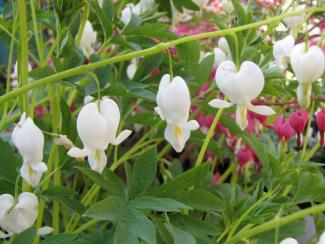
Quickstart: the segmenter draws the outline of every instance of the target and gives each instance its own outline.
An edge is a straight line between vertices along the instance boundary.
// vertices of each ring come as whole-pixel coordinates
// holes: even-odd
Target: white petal
[[[157,105],[154,109],[155,112],[159,115],[162,120],[165,120],[165,118],[161,110]]]
[[[14,205],[14,199],[12,195],[8,194],[4,194],[0,195],[0,227],[1,225],[1,219],[2,217],[7,211],[9,209]]]
[[[227,40],[223,37],[221,37],[218,41],[218,47],[223,51],[228,54],[230,54],[230,50]]]
[[[325,232],[323,232],[320,237],[319,240],[319,244],[325,244]]]
[[[297,240],[293,238],[289,237],[291,238],[286,238],[279,243],[281,244],[299,244]]]
[[[71,157],[76,158],[83,158],[87,156],[88,156],[89,152],[88,150],[84,148],[85,149],[76,148],[78,147],[74,147],[70,149],[67,154]]]
[[[125,8],[121,11],[121,20],[124,24],[124,25],[128,24],[129,20],[130,21],[132,14],[132,10],[134,7],[134,5],[132,4],[127,4]]]
[[[132,131],[130,130],[123,130],[118,136],[112,144],[115,145],[117,145],[121,143],[132,134]]]
[[[222,100],[218,99],[214,99],[210,101],[209,104],[211,107],[218,108],[227,108],[232,106],[233,104],[229,102]]]
[[[244,104],[252,100],[258,96],[261,92],[263,90],[264,84],[264,76],[259,66],[254,63],[249,61],[246,61],[241,64],[240,69],[240,70],[237,74],[235,80],[235,86],[232,88],[237,90],[240,97],[240,99],[239,103],[243,103]]]
[[[46,226],[44,227],[40,227],[42,228],[37,229],[37,234],[38,236],[42,236],[50,234],[54,231],[54,229],[50,227]]]
[[[91,47],[96,41],[97,34],[93,29],[93,27],[90,21],[87,20],[85,26],[80,40],[80,44],[81,48],[87,50],[91,49]],[[90,54],[86,51],[86,52],[88,55]]]
[[[190,130],[179,125],[167,124],[164,135],[166,140],[169,142],[176,152],[180,153],[184,148],[185,146],[186,141],[189,139],[190,135]]]
[[[184,129],[187,129],[191,131],[199,129],[200,127],[199,123],[195,120],[192,120],[188,121],[186,124],[185,122]]]
[[[190,99],[190,94],[186,83],[180,76],[176,76],[170,83],[166,89],[164,83],[166,82],[163,78],[161,84],[159,88],[157,99],[158,105],[165,117],[168,123],[180,124],[185,123],[188,119],[191,102]]]
[[[137,65],[133,64],[132,64],[128,65],[128,66],[126,70],[127,75],[128,79],[132,80],[133,79],[135,74],[137,70]]]
[[[113,143],[115,140],[120,120],[120,113],[119,108],[115,101],[111,99],[107,98],[103,98],[101,102],[101,114],[106,121],[106,132],[103,131],[102,133],[106,134],[106,141],[109,143]],[[106,148],[102,148],[102,149],[106,149],[107,147]]]
[[[8,215],[8,222],[14,233],[20,233],[25,230],[29,228],[35,223],[38,213],[38,200],[36,196],[32,193],[28,192],[24,192],[19,195],[18,199],[18,203],[15,207]]]
[[[83,101],[84,105],[85,105],[93,101],[94,99],[92,96],[88,95],[84,97]]]
[[[88,161],[92,170],[99,172],[97,173],[102,173],[102,172],[105,167],[107,163],[107,158],[104,150],[94,150],[96,151],[91,151],[89,155],[88,156]]]
[[[160,81],[158,91],[156,98],[156,102],[158,105],[158,107],[160,103],[161,105],[163,101],[163,96],[169,85],[171,81],[170,79],[170,75],[168,74],[164,74],[166,75],[163,75]]]
[[[249,105],[248,108],[249,110],[254,112],[258,114],[265,115],[271,115],[275,114],[275,111],[271,108],[267,106],[263,105],[259,105],[255,106],[253,105]]]
[[[32,164],[33,163],[37,163],[41,162],[43,158],[44,136],[41,130],[36,126],[31,118],[27,118],[22,122],[18,123],[14,130],[12,137],[13,142],[22,156],[25,162]]]
[[[35,187],[39,185],[41,178],[43,174],[43,172],[41,171],[36,171],[31,168],[30,164],[26,163],[23,163],[22,167],[20,169],[20,174],[21,176],[27,183],[33,187]]]
[[[0,239],[4,239],[12,236],[13,234],[12,233],[6,234],[4,232],[0,231]]]
[[[81,110],[78,116],[77,121],[77,130],[80,138],[86,148],[90,150],[94,150],[99,148],[103,150],[107,148],[108,144],[107,137],[107,123],[105,118],[99,113],[98,109],[98,105],[95,103],[87,103]],[[103,106],[102,110],[105,110],[105,107]]]
[[[47,171],[47,165],[43,162],[39,162],[41,163],[34,164],[30,164],[30,166],[34,171],[38,172],[42,172],[42,173]]]
[[[214,65],[219,65],[223,62],[225,61],[226,57],[226,53],[219,48],[214,48],[213,51],[215,56]]]

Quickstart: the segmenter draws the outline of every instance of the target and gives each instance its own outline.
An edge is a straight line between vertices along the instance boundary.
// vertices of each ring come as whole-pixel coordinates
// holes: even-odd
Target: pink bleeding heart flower
[[[325,111],[324,109],[320,111],[319,111],[316,116],[316,122],[319,132],[320,140],[320,144],[321,146],[325,146],[324,135],[325,137]]]
[[[289,122],[289,120],[287,120],[282,116],[278,116],[275,121],[274,126],[274,128],[278,136],[279,140],[284,140],[287,142],[293,136],[295,132],[293,128],[291,126]]]
[[[199,96],[205,92],[209,89],[209,84],[210,83],[206,82],[196,91],[195,96]]]
[[[214,119],[214,116],[210,115],[211,116],[206,116],[205,114],[201,112],[198,117],[197,120],[198,124],[199,123],[201,130],[205,133],[207,133],[211,126]]]
[[[237,154],[237,160],[239,164],[238,172],[238,175],[241,175],[242,172],[242,168],[253,159],[253,151],[248,147],[244,147],[240,149]]]
[[[297,140],[296,142],[298,147],[300,148],[302,145],[302,134],[308,122],[308,112],[304,110],[299,110],[295,112],[294,112],[290,115],[289,122],[292,128],[293,128],[297,135]]]

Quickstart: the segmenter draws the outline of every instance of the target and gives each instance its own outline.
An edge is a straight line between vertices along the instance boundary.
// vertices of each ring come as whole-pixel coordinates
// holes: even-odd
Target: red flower
[[[284,139],[286,142],[292,137],[295,132],[293,128],[291,126],[288,119],[287,121],[283,116],[278,116],[275,121],[274,128],[278,136],[279,140],[280,140]]]
[[[318,112],[316,116],[316,121],[319,132],[320,138],[320,144],[321,146],[325,146],[324,136],[325,134],[325,110],[322,110]]]
[[[296,143],[299,148],[302,146],[302,134],[308,122],[308,112],[307,112],[304,110],[301,110],[294,112],[290,115],[289,122],[291,126],[295,131],[297,134],[297,138]]]

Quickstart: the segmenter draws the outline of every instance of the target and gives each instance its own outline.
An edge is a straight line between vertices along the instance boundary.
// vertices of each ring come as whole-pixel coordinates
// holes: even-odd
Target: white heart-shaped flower
[[[297,240],[293,238],[289,237],[290,238],[286,238],[281,241],[280,244],[299,244]]]
[[[221,63],[216,72],[215,78],[217,85],[222,92],[229,98],[230,102],[218,99],[214,99],[209,103],[211,107],[220,108],[226,108],[231,106],[235,103],[237,105],[236,116],[236,121],[240,128],[243,129],[247,128],[248,122],[246,116],[248,109],[259,114],[265,115],[269,115],[274,114],[274,111],[270,108],[266,106],[253,106],[250,102],[254,99],[260,94],[263,89],[264,85],[264,76],[261,70],[255,63],[248,61],[243,62],[240,67],[239,71],[237,71],[236,66],[232,61],[226,61]]]
[[[232,53],[230,51],[230,48],[226,39],[227,38],[222,37],[220,38],[219,38],[218,42],[218,46],[224,53],[228,54]]]
[[[161,118],[167,121],[167,126],[165,132],[165,136],[166,140],[170,143],[177,152],[181,152],[190,136],[190,131],[198,129],[199,127],[198,123],[194,120],[188,121],[189,115],[190,105],[191,107],[190,94],[186,82],[182,78],[178,76],[171,79],[169,74],[165,74],[161,79],[156,100],[158,107],[155,108],[155,111],[159,114]]]
[[[23,113],[18,124],[15,127],[12,134],[12,142],[17,148],[19,152],[23,158],[23,165],[20,171],[22,178],[34,187],[38,185],[40,181],[42,174],[47,171],[47,167],[43,161],[44,136],[41,130],[36,126],[31,118],[26,118],[26,114]]]
[[[91,54],[95,52],[93,48],[93,45],[96,43],[97,33],[98,32],[94,31],[93,27],[90,21],[88,20],[87,19],[80,41],[80,46],[83,51],[84,55],[88,58],[89,58]]]
[[[123,10],[121,12],[121,20],[124,24],[125,26],[129,22],[132,16],[132,14],[139,16],[144,13],[152,9],[153,9],[155,2],[154,0],[141,0],[138,4],[134,5],[135,4],[127,4]]]
[[[294,45],[294,38],[292,35],[288,35],[283,39],[275,42],[273,48],[273,55],[276,63],[282,70],[286,70],[290,59],[290,52]]]
[[[291,51],[290,58],[291,65],[294,72],[297,78],[298,82],[303,83],[313,82],[321,77],[324,71],[325,66],[325,62],[324,55],[322,51],[319,47],[315,46],[309,47],[307,51],[306,48],[305,43],[301,43],[294,46]]]
[[[105,151],[109,144],[117,145],[124,141],[132,132],[129,130],[124,130],[116,137],[120,119],[120,112],[116,103],[111,99],[103,98],[100,103],[100,111],[97,103],[91,102],[85,105],[80,112],[77,119],[77,130],[80,138],[85,148],[81,149],[75,147],[71,148],[68,153],[69,156],[77,158],[82,158],[88,156],[88,160],[92,169],[100,173],[102,172],[107,162]]]

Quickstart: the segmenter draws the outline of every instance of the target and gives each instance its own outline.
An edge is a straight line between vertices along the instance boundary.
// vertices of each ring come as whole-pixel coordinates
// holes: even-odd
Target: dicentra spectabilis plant
[[[255,243],[260,244],[289,243],[324,243],[325,219],[324,133],[325,129],[324,108],[325,104],[324,56],[325,44],[323,6],[322,1],[301,1],[267,0],[255,1],[233,0],[66,0],[39,1],[34,0],[0,1],[0,242],[4,244],[94,243],[137,244]]]

